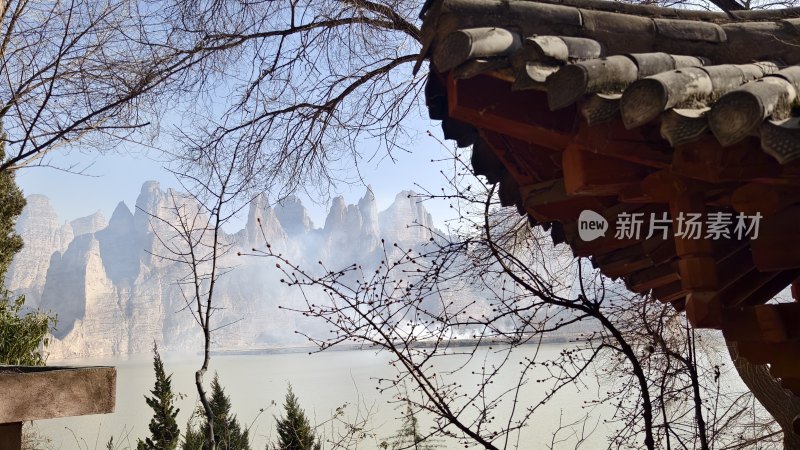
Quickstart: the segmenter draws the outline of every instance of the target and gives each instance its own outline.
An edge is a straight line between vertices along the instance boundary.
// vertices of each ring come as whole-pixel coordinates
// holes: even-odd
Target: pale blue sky
[[[118,203],[123,200],[132,210],[143,182],[150,180],[159,180],[163,189],[178,186],[173,175],[166,171],[156,152],[131,151],[129,147],[122,147],[119,151],[104,154],[73,152],[66,154],[56,152],[52,153],[52,163],[62,168],[74,164],[78,168],[86,168],[86,176],[73,174],[47,167],[34,167],[21,169],[17,173],[17,180],[25,195],[42,194],[49,197],[62,222],[88,215],[100,210],[108,219]],[[439,171],[452,167],[452,162],[431,163],[431,159],[447,158],[449,152],[434,139],[424,133],[429,130],[442,141],[439,123],[426,120],[417,120],[412,123],[419,134],[410,153],[395,152],[396,163],[385,157],[380,161],[362,161],[360,171],[365,183],[339,184],[333,193],[343,195],[347,203],[355,203],[363,196],[366,189],[365,184],[372,185],[380,210],[388,207],[400,190],[419,190],[414,183],[422,185],[435,192],[439,192],[444,180]],[[454,216],[447,201],[438,200],[426,202],[426,207],[433,216],[438,227],[442,227],[445,220]],[[324,223],[324,208],[330,203],[328,199],[316,199],[328,203],[323,205],[315,204],[307,198],[302,198],[315,225],[320,228]],[[364,153],[371,154],[375,150],[365,146]]]

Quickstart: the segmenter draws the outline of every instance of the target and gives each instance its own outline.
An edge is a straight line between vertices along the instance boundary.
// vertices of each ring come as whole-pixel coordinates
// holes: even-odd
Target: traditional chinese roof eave
[[[423,42],[422,58],[429,56],[429,50],[457,30],[485,27],[496,27],[508,29],[519,35],[521,39],[538,35],[562,35],[590,38],[603,43],[607,55],[630,53],[657,52],[673,53],[680,48],[683,54],[706,57],[717,63],[748,63],[765,59],[780,59],[789,64],[800,63],[800,55],[792,43],[800,34],[800,8],[776,10],[738,11],[729,13],[675,9],[597,0],[533,1],[523,0],[509,1],[491,0],[437,0],[425,14],[422,28]]]
[[[644,17],[696,20],[715,22],[724,22],[736,20],[755,21],[772,21],[800,16],[800,8],[766,9],[732,11],[728,12],[682,8],[671,8],[652,5],[600,0],[513,0],[509,1],[499,0],[434,0],[427,3],[427,7],[421,10],[420,18],[426,20],[445,11],[451,11],[460,9],[473,11],[480,10],[486,13],[498,15],[503,14],[503,7],[509,8],[511,3],[523,4],[530,3],[546,4],[633,15]]]
[[[671,9],[593,0],[542,1],[438,0],[424,13],[422,57],[432,61],[425,97],[431,118],[441,120],[446,137],[472,149],[473,171],[499,186],[500,203],[515,207],[532,222],[550,231],[554,244],[567,243],[576,256],[586,256],[607,276],[622,279],[630,289],[684,309],[695,326],[721,329],[730,341],[740,342],[743,355],[770,363],[786,387],[800,391],[800,365],[787,363],[785,348],[800,354],[800,304],[763,305],[800,276],[800,252],[786,251],[800,244],[800,129],[800,41],[800,10],[746,11],[729,14]],[[608,218],[612,230],[620,213],[670,213],[673,218],[682,212],[764,214],[760,239],[741,242],[683,239],[599,239],[587,243],[578,238],[576,219],[587,208]],[[758,348],[765,348],[765,358],[749,353]]]

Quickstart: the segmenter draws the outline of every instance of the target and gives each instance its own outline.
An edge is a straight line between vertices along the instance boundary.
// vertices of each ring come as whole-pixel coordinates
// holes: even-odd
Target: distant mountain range
[[[16,256],[5,281],[11,290],[27,296],[27,305],[52,311],[58,315],[58,324],[50,350],[51,358],[62,358],[150,352],[154,340],[167,351],[198,351],[201,335],[189,312],[181,310],[185,305],[176,281],[186,274],[184,266],[152,256],[164,252],[152,228],[164,225],[152,221],[148,214],[163,215],[176,192],[162,191],[156,181],[144,182],[133,211],[121,202],[107,221],[100,213],[62,223],[45,195],[30,195],[24,211],[17,222],[17,230],[25,242],[25,248]],[[304,302],[299,291],[282,286],[273,261],[252,257],[236,257],[237,252],[265,246],[259,221],[270,244],[305,267],[310,267],[320,261],[335,267],[357,262],[366,265],[382,260],[381,239],[413,248],[431,239],[432,217],[410,191],[399,192],[389,208],[379,212],[373,193],[369,189],[356,205],[347,205],[342,197],[335,198],[322,228],[315,228],[299,199],[292,198],[272,207],[261,197],[251,202],[245,228],[224,238],[234,247],[220,264],[233,269],[221,279],[218,289],[217,305],[223,308],[213,319],[217,325],[230,324],[215,334],[215,349],[241,350],[251,348],[303,344],[295,330],[307,332],[326,332],[325,325],[279,308]],[[463,294],[461,301],[474,303],[474,295]]]

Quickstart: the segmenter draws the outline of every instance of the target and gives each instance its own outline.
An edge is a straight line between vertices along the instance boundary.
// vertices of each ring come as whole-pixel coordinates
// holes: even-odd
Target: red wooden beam
[[[470,123],[477,127],[494,131],[554,150],[563,150],[572,139],[575,125],[579,118],[576,107],[568,108],[558,112],[551,112],[547,105],[546,96],[537,91],[511,91],[510,83],[487,76],[479,76],[469,79],[457,80],[450,74],[447,81],[448,93],[448,112],[450,117]]]

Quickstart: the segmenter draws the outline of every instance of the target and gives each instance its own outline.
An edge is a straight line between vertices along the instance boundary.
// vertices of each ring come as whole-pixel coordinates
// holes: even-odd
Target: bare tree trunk
[[[752,364],[744,358],[739,356],[735,343],[726,341],[730,356],[738,373],[745,384],[755,397],[780,426],[784,434],[784,449],[800,449],[800,435],[795,434],[793,430],[793,419],[800,414],[800,399],[781,386],[780,382],[771,375],[767,366]]]
[[[209,348],[206,343],[204,361],[202,367],[195,374],[195,380],[196,388],[205,412],[208,425],[206,432],[206,438],[207,442],[206,447],[209,450],[216,450],[216,438],[214,434],[214,422],[215,418],[203,386],[203,378],[207,370],[209,359]]]
[[[191,198],[195,200],[198,208],[194,211],[186,209],[183,204],[185,200],[179,200],[173,193],[171,211],[175,218],[166,218],[147,211],[150,217],[167,226],[173,235],[154,233],[165,250],[161,254],[152,253],[156,257],[185,265],[189,270],[187,276],[178,280],[187,308],[203,332],[203,361],[201,366],[195,373],[195,381],[196,389],[206,417],[206,425],[204,450],[216,450],[219,437],[214,434],[215,418],[206,392],[203,385],[203,379],[209,367],[212,329],[210,323],[212,315],[217,308],[213,306],[215,288],[217,280],[226,270],[219,267],[219,259],[229,251],[230,245],[221,241],[222,226],[236,211],[223,217],[223,211],[228,201],[232,202],[242,191],[229,192],[229,188],[237,159],[235,153],[228,163],[227,172],[216,172],[217,168],[226,165],[221,159],[210,159],[208,165],[215,170],[206,183],[199,183],[211,198],[207,203],[203,198],[194,193]],[[179,173],[179,180],[189,179],[191,175]],[[210,233],[211,243],[207,238]]]
[[[693,328],[692,330],[687,328],[687,341],[690,347],[690,363],[686,365],[692,384],[695,414],[695,419],[698,431],[698,436],[700,440],[701,449],[706,450],[709,448],[706,423],[702,411],[702,398],[700,390],[700,382],[697,371],[696,349],[695,345]]]

